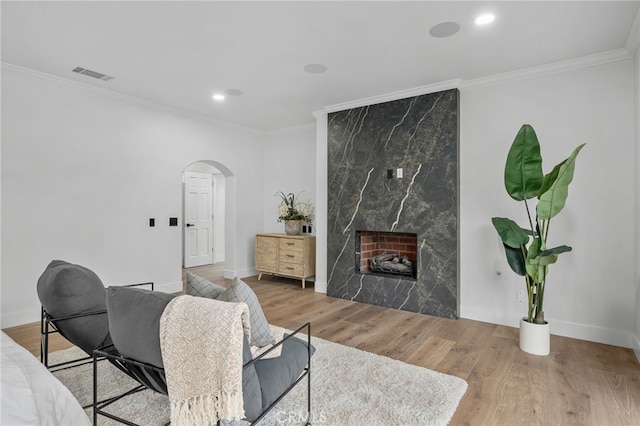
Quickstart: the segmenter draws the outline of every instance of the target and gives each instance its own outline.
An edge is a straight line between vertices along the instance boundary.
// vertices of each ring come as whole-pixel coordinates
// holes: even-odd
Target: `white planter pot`
[[[549,324],[536,324],[527,322],[524,317],[520,321],[520,349],[528,353],[536,355],[549,355],[550,351],[550,331]]]

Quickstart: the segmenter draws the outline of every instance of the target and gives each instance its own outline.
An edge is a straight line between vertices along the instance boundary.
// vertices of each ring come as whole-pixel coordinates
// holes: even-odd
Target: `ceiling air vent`
[[[90,70],[79,67],[77,67],[71,71],[73,71],[73,72],[84,75],[88,76],[105,81],[109,81],[115,77],[108,76],[104,74]]]

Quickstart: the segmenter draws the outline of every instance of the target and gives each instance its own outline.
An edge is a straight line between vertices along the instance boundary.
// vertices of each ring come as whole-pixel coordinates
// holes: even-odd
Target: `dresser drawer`
[[[282,274],[290,275],[295,276],[302,276],[304,273],[304,265],[301,263],[294,263],[284,262],[280,261],[278,265],[278,272]]]
[[[304,261],[303,251],[290,251],[280,250],[278,256],[278,262],[299,263],[303,263]]]
[[[304,241],[300,239],[281,238],[279,241],[279,249],[282,253],[282,251],[294,252],[298,252],[302,253],[304,250]]]

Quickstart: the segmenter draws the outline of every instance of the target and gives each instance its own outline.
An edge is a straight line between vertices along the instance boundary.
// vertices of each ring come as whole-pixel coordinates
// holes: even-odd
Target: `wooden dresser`
[[[293,235],[269,233],[267,234],[256,234],[255,248],[256,268],[259,272],[259,281],[264,273],[268,273],[288,277],[297,278],[302,280],[302,288],[305,288],[305,279],[315,275],[315,236],[311,235]]]

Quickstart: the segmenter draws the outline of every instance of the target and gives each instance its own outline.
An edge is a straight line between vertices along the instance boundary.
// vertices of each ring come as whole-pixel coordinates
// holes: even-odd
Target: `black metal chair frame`
[[[105,411],[108,406],[126,397],[147,389],[163,394],[168,395],[165,377],[164,369],[145,363],[121,356],[112,344],[108,347],[96,349],[93,354],[93,424],[97,425],[98,415],[102,415],[111,419],[130,426],[140,426],[127,420]],[[291,338],[306,329],[307,339],[307,364],[298,378],[267,408],[250,425],[255,425],[266,415],[301,381],[307,377],[307,418],[306,425],[311,425],[311,384],[310,380],[311,366],[311,324],[307,322],[262,354],[242,366],[246,369]],[[120,370],[141,384],[119,395],[100,401],[98,397],[98,385],[97,362],[104,358]],[[218,425],[222,424],[218,420]]]
[[[102,310],[70,315],[59,317],[52,317],[41,305],[41,313],[40,332],[41,336],[40,353],[40,361],[48,369],[53,372],[61,370],[75,367],[86,364],[91,363],[93,357],[90,355],[72,360],[51,365],[49,365],[49,335],[57,333],[61,334],[56,324],[57,322],[89,316],[102,314],[106,314],[106,310]],[[146,282],[135,284],[125,285],[125,287],[136,287],[149,285],[154,291],[154,282]]]

